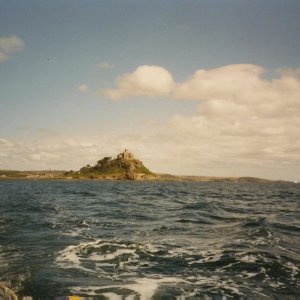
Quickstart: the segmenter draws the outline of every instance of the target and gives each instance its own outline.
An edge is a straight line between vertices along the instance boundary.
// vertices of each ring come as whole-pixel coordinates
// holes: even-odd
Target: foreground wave
[[[66,295],[93,296],[102,299],[205,299],[243,298],[262,299],[273,297],[292,299],[300,298],[300,213],[299,209],[300,187],[295,184],[181,183],[106,182],[43,182],[1,181],[0,186],[1,197],[0,230],[0,281],[13,288],[20,296],[51,297]]]

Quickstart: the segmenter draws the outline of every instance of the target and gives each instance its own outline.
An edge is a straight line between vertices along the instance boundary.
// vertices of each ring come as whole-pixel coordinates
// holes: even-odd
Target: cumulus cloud
[[[173,118],[171,122],[173,126],[183,134],[192,136],[201,143],[206,145],[211,156],[211,160],[222,164],[224,160],[228,163],[241,165],[245,164],[262,168],[269,168],[273,165],[281,166],[286,165],[294,166],[300,164],[300,142],[298,137],[300,125],[300,78],[298,69],[281,70],[275,78],[269,79],[263,78],[264,70],[259,66],[247,64],[248,65],[232,65],[210,70],[199,70],[183,83],[178,83],[172,95],[178,99],[187,99],[200,100],[197,109],[197,114],[191,117],[187,117],[179,115]]]
[[[114,100],[118,100],[123,98],[141,96],[153,97],[168,96],[173,88],[174,82],[171,74],[165,69],[158,66],[154,66],[144,65],[137,68],[134,72],[126,74],[120,77],[117,81],[117,85],[116,89],[111,89],[102,91],[102,95],[110,99]]]
[[[263,73],[263,68],[259,66],[248,64],[238,64],[236,65],[231,65],[209,70],[201,69],[197,71],[189,78],[184,82],[177,84],[173,94],[174,98],[185,99],[208,100],[218,98],[234,100],[237,97],[245,96],[248,92],[253,92],[253,87],[259,87],[260,90],[263,87],[260,78]]]
[[[190,168],[186,173],[192,172],[198,165],[199,171],[204,166],[210,170],[215,170],[218,175],[223,169],[230,173],[236,168],[235,174],[239,175],[246,172],[255,176],[254,170],[260,170],[257,175],[272,177],[275,169],[284,171],[299,169],[300,161],[300,142],[299,138],[300,118],[300,68],[293,68],[277,70],[277,74],[271,78],[266,76],[265,71],[261,66],[250,64],[235,64],[212,69],[201,69],[182,82],[174,82],[170,73],[161,67],[152,66],[153,70],[157,68],[167,74],[168,84],[160,84],[169,87],[164,90],[158,88],[154,91],[152,87],[139,83],[139,78],[144,78],[147,78],[136,71],[141,69],[148,74],[149,68],[140,67],[134,72],[123,76],[119,79],[116,89],[106,92],[109,98],[121,98],[139,95],[148,96],[165,96],[178,100],[194,100],[196,109],[193,116],[176,115],[170,121],[170,132],[166,141],[177,140],[174,146],[175,150],[169,149],[169,154],[181,153],[181,157]],[[189,161],[196,157],[198,162],[193,164]],[[160,77],[153,75],[154,81]],[[145,79],[146,83],[152,80]]]
[[[84,93],[88,91],[89,89],[89,88],[86,84],[82,84],[78,87],[78,91]]]
[[[282,71],[278,77],[268,80],[263,77],[264,71],[261,67],[254,65],[232,65],[220,68],[209,70],[199,70],[185,82],[177,84],[173,94],[175,98],[203,100],[199,107],[199,113],[206,116],[239,119],[243,118],[280,117],[298,115],[299,111],[300,77],[298,71],[292,72],[292,70]]]
[[[14,35],[13,36],[7,37],[0,37],[0,62],[3,62],[8,60],[13,53],[20,51],[23,49],[24,45],[23,41],[18,37]]]

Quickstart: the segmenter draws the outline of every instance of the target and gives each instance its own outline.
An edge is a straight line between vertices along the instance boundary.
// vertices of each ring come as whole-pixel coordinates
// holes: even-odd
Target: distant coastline
[[[272,180],[253,177],[231,177],[209,176],[184,176],[167,174],[155,173],[146,168],[142,162],[134,157],[135,156],[126,149],[114,159],[110,157],[105,157],[100,160],[93,166],[87,165],[76,171],[51,170],[37,171],[0,170],[0,180],[10,179],[33,180],[107,180],[118,181],[122,180],[141,181],[192,182],[227,182],[250,183],[291,183],[293,182],[282,180]]]
[[[0,170],[0,180],[18,179],[21,180],[80,180],[117,181],[126,180],[130,181],[130,179],[114,177],[112,174],[112,176],[86,177],[82,176],[78,177],[73,177],[69,175],[69,171],[48,170],[40,171],[26,171],[4,170]],[[154,173],[155,176],[151,177],[138,179],[133,179],[133,181],[150,181],[173,182],[225,182],[248,183],[292,183],[294,182],[283,180],[273,180],[254,177],[228,177],[208,176],[204,176],[182,175],[184,176],[177,175]]]

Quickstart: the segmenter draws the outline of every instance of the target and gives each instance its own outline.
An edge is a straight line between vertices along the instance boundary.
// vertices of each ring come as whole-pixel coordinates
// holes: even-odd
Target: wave
[[[0,240],[0,281],[5,281],[22,295],[42,296],[75,294],[84,296],[93,295],[118,299],[137,299],[141,298],[168,299],[204,299],[205,295],[231,298],[246,297],[259,297],[288,294],[299,295],[300,291],[299,189],[298,185],[289,186],[244,184],[198,183],[177,184],[173,183],[83,182],[36,181],[29,183],[16,181],[11,184],[9,189],[1,185]]]
[[[298,278],[300,274],[298,262],[292,262],[283,256],[277,256],[266,252],[222,250],[218,249],[206,250],[187,249],[168,244],[163,246],[149,243],[135,243],[127,241],[109,240],[102,240],[98,239],[70,246],[59,252],[56,259],[56,264],[60,267],[65,269],[69,268],[106,280],[105,286],[73,286],[71,290],[82,294],[95,295],[104,295],[107,291],[117,293],[136,293],[142,297],[150,296],[145,292],[150,290],[151,297],[171,286],[176,290],[181,291],[181,295],[187,295],[191,293],[198,295],[211,294],[216,292],[231,296],[252,295],[267,295],[278,289],[287,291],[291,285],[300,287]]]

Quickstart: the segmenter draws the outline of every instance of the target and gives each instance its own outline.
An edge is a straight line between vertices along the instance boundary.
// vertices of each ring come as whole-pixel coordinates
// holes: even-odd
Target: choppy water
[[[0,185],[0,279],[21,295],[30,295],[34,297],[50,297],[67,295],[96,296],[100,299],[210,299],[227,299],[245,296],[260,299],[269,296],[291,299],[300,298],[300,184],[178,183],[69,181],[27,181],[1,180]]]

